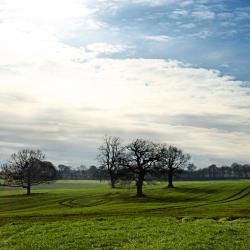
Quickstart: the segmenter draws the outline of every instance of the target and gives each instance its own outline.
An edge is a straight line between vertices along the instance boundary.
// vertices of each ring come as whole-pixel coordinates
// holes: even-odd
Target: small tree
[[[168,186],[169,188],[173,188],[173,176],[183,171],[186,166],[187,166],[188,162],[191,158],[189,154],[184,154],[181,150],[176,147],[163,145],[161,149],[161,159],[159,165],[158,165],[163,174],[167,174],[168,180]]]
[[[31,195],[31,186],[36,185],[53,180],[56,176],[56,170],[52,163],[44,161],[45,155],[39,150],[36,151],[32,150],[26,150],[26,149],[13,154],[12,154],[9,160],[3,167],[3,174],[5,181],[5,185],[17,187],[22,187],[27,189],[27,195]]]
[[[124,147],[121,145],[120,138],[118,137],[105,136],[103,144],[99,147],[99,153],[97,157],[98,160],[100,164],[101,164],[100,169],[105,170],[107,170],[110,179],[111,187],[115,189],[115,185],[119,178],[119,172],[120,160],[124,151]]]
[[[140,196],[144,196],[143,191],[143,183],[145,179],[146,174],[151,173],[153,172],[154,168],[154,163],[158,161],[160,158],[159,149],[158,145],[150,141],[140,139],[136,139],[136,140],[129,144],[126,148],[126,152],[125,157],[123,160],[123,166],[125,166],[128,170],[128,171],[133,173],[134,178],[136,182],[137,196],[142,197]]]

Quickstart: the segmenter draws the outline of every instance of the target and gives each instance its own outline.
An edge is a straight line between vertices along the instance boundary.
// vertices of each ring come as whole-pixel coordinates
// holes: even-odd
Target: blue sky
[[[248,81],[250,77],[250,73],[248,69],[249,62],[250,36],[249,32],[250,26],[250,3],[247,1],[231,1],[218,0],[214,1],[174,1],[167,3],[169,1],[160,1],[155,5],[150,4],[150,1],[140,1],[131,5],[131,1],[123,1],[123,4],[118,1],[105,8],[98,10],[96,14],[99,21],[104,23],[109,27],[98,32],[89,32],[87,38],[83,32],[83,36],[66,42],[72,45],[81,46],[90,42],[123,43],[136,47],[132,55],[129,53],[117,56],[132,57],[175,59],[200,67],[219,69],[224,74],[229,74],[240,80]],[[157,36],[158,38],[166,36],[166,40],[162,39],[157,41]]]
[[[0,161],[6,161],[11,153],[24,148],[38,148],[44,151],[48,159],[57,164],[62,163],[74,166],[96,164],[97,149],[105,134],[120,136],[125,144],[138,137],[176,145],[192,155],[193,162],[199,167],[205,167],[213,163],[220,165],[236,162],[249,163],[250,141],[250,72],[248,68],[250,61],[250,2],[235,0],[62,0],[0,0],[0,113],[2,120],[0,127]]]

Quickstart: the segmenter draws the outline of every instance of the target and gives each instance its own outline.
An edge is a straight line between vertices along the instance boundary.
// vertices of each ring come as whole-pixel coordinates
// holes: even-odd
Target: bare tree
[[[107,170],[110,180],[112,189],[113,188],[115,188],[115,184],[116,184],[119,178],[119,172],[120,160],[124,151],[124,147],[121,144],[120,138],[118,137],[106,136],[105,135],[103,144],[99,147],[99,153],[97,157],[98,160],[101,165],[100,168],[103,169]]]
[[[16,153],[12,154],[9,160],[3,167],[3,174],[5,181],[4,185],[12,186],[17,187],[22,187],[27,189],[27,195],[31,195],[31,186],[36,185],[53,180],[56,176],[56,170],[52,163],[44,161],[45,155],[39,150],[33,151],[35,150],[29,150],[25,149]]]
[[[191,158],[189,154],[184,154],[181,150],[176,147],[163,145],[161,149],[161,159],[159,164],[160,170],[168,176],[168,186],[169,188],[173,188],[173,176],[174,176],[182,171],[187,165],[190,159]]]
[[[136,183],[137,192],[137,196],[144,196],[143,191],[143,184],[145,177],[146,174],[153,172],[154,168],[154,163],[158,161],[160,158],[159,149],[158,145],[150,141],[145,140],[141,139],[136,139],[136,140],[129,144],[126,148],[126,156],[123,161],[123,165],[128,168],[128,170],[132,172],[134,176]]]

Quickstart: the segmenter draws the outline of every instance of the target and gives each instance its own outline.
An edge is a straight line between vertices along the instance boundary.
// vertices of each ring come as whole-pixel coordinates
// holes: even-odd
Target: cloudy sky
[[[24,148],[41,148],[46,154],[48,159],[56,164],[61,163],[77,166],[81,164],[94,164],[98,146],[101,142],[104,134],[120,136],[126,142],[138,137],[177,145],[193,156],[193,162],[202,168],[212,163],[220,165],[235,162],[246,163],[250,161],[250,2],[246,0],[21,0],[0,0],[0,160],[5,161],[11,153]]]

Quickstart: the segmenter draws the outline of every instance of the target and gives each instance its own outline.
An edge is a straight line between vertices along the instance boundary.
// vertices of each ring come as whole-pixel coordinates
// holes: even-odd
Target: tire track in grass
[[[234,194],[224,199],[220,200],[212,201],[210,203],[196,204],[198,205],[188,206],[181,206],[165,207],[152,209],[151,211],[163,211],[169,209],[169,208],[174,209],[185,209],[199,207],[212,205],[213,204],[226,203],[242,199],[250,195],[250,192],[244,193],[246,190],[250,189],[250,186],[248,186],[246,187]],[[237,197],[237,196],[241,194],[242,194],[241,196]]]
[[[69,198],[58,202],[59,204],[59,205],[72,208],[77,208],[92,207],[105,204],[109,202],[108,200],[104,200],[102,199],[95,202],[90,203],[83,205],[78,204],[75,202],[79,199],[75,199]],[[110,193],[108,193],[108,196],[110,196]],[[87,197],[82,197],[85,198]],[[112,196],[112,193],[111,194]]]
[[[228,203],[228,200],[233,200],[231,199],[236,200],[237,200],[245,197],[250,194],[250,192],[249,192],[245,194],[242,194],[244,195],[239,197],[241,198],[233,199],[234,198],[239,195],[243,193],[250,188],[250,186],[248,186],[244,188],[235,194],[228,197],[222,200],[219,201],[227,201]]]
[[[66,207],[68,207],[73,208],[74,206],[73,207],[72,202],[76,199],[66,199],[62,200],[58,202],[59,204],[60,205]]]
[[[226,200],[227,201],[223,201],[220,203],[225,203],[238,200],[242,199],[248,196],[249,194],[250,196],[250,192],[249,192],[245,194],[244,194],[241,196],[234,199]]]
[[[87,204],[85,205],[80,205],[73,202],[77,201],[77,199],[76,199],[64,199],[66,200],[59,201],[59,203],[61,206],[73,208],[77,208],[92,207],[105,204],[109,202],[107,201],[101,200],[96,202]]]
[[[236,193],[224,199],[212,201],[209,203],[208,203],[197,205],[191,206],[194,207],[199,206],[203,206],[212,204],[217,203],[225,203],[237,200],[239,200],[249,195],[250,193],[250,192],[248,192],[244,194],[245,191],[249,189],[250,187],[250,186],[247,186]],[[237,196],[241,194],[243,193],[243,195],[242,195],[238,197]]]
[[[247,186],[234,194],[229,196],[226,198],[209,202],[201,204],[192,205],[188,206],[174,206],[168,207],[170,206],[164,207],[160,207],[148,210],[146,211],[149,212],[157,213],[159,212],[163,212],[169,209],[186,209],[200,207],[218,204],[223,203],[228,203],[230,202],[239,200],[244,198],[250,195],[249,188],[250,190],[250,186]],[[77,199],[68,198],[58,202],[62,206],[72,208],[86,208],[93,207],[109,203],[111,201],[102,199],[95,202],[90,202],[87,204],[81,205],[76,203],[79,198]],[[85,198],[87,197],[82,197]],[[135,213],[130,213],[133,214]]]
[[[209,202],[211,203],[206,203],[189,206],[174,206],[170,208],[172,209],[184,209],[197,207],[206,206],[213,204],[220,203],[227,203],[233,201],[239,200],[249,195],[250,193],[250,192],[244,193],[244,192],[250,188],[250,186],[248,186],[246,187],[234,194],[228,197],[221,200],[213,201]],[[89,202],[91,203],[84,205],[80,205],[73,202],[78,200],[77,199],[73,199],[71,198],[69,199],[65,199],[59,202],[60,205],[65,207],[76,208],[92,207],[105,204],[109,202],[110,201],[100,200],[93,203]],[[167,209],[170,207],[165,207],[167,208],[157,208],[153,210],[162,210]],[[237,196],[241,194],[244,194],[238,197]]]

